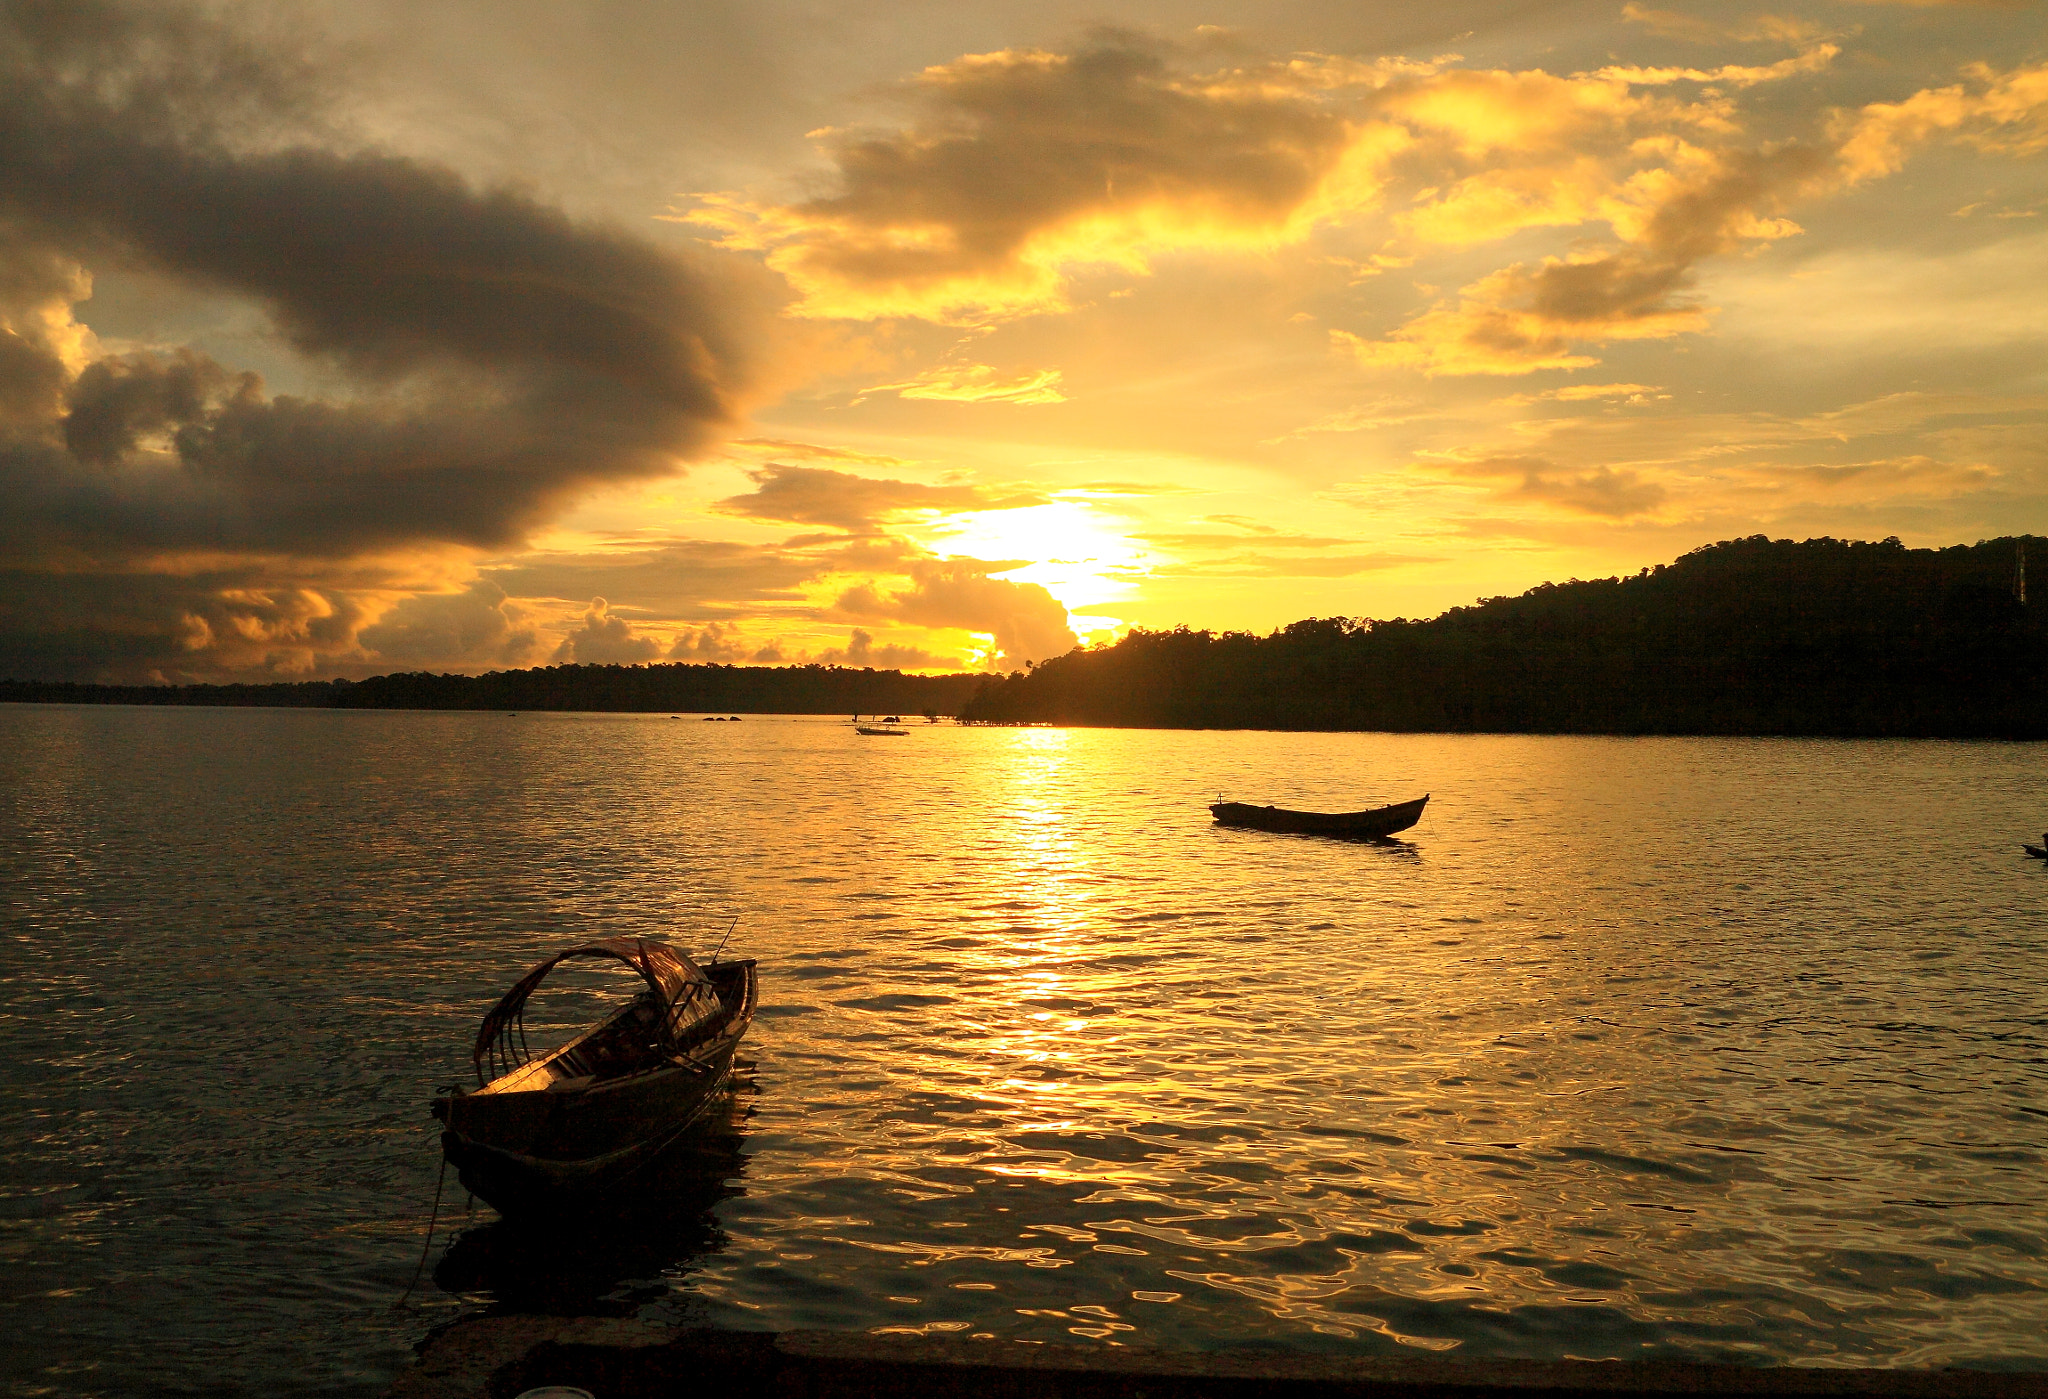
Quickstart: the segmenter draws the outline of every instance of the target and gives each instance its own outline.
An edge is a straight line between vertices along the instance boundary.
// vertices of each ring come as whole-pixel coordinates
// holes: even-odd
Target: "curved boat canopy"
[[[559,964],[573,958],[610,958],[624,963],[642,976],[660,1013],[657,1023],[669,1037],[716,1010],[718,999],[708,976],[685,955],[664,944],[639,938],[617,937],[590,942],[561,951],[529,970],[485,1016],[473,1049],[473,1061],[482,1080],[487,1058],[493,1067],[517,1065],[531,1056],[524,1043],[523,1011],[530,996]]]

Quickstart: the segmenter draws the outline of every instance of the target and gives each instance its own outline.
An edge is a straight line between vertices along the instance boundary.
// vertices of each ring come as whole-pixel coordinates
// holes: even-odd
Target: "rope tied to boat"
[[[403,1311],[424,1271],[438,1217],[438,1208],[441,1201],[447,1164],[447,1156],[445,1151],[442,1156],[433,1205],[430,1215],[429,1226],[416,1269],[403,1294],[393,1305],[392,1311]]]

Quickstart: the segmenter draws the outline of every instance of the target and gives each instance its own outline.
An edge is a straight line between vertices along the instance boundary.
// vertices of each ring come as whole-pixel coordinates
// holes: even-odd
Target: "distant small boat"
[[[855,727],[857,733],[869,736],[907,736],[908,730],[903,728],[880,725],[857,725]]]
[[[431,1111],[443,1123],[442,1148],[464,1186],[508,1216],[545,1213],[590,1203],[647,1164],[700,1117],[729,1073],[732,1057],[754,1014],[757,992],[755,961],[746,959],[701,967],[663,943],[621,936],[567,948],[530,969],[485,1017],[472,1051],[481,1088],[435,1099]],[[561,962],[579,958],[611,958],[639,972],[647,986],[623,1008],[553,1050],[534,1058],[526,1048],[523,1015],[529,997]]]
[[[1217,802],[1209,808],[1216,821],[1222,825],[1288,833],[1317,834],[1363,838],[1382,838],[1414,826],[1419,820],[1430,796],[1369,810],[1341,813],[1311,812],[1233,802]]]

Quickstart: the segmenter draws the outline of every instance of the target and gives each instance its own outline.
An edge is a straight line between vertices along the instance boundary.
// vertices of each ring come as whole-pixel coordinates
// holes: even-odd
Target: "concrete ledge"
[[[1750,1399],[1838,1396],[1867,1399],[2048,1399],[2048,1373],[1719,1366],[1666,1363],[1471,1361],[1426,1356],[1352,1358],[1260,1352],[1167,1352],[893,1335],[675,1330],[630,1320],[518,1317],[462,1321],[431,1339],[418,1365],[388,1389],[386,1399],[509,1399],[526,1389],[549,1384],[575,1385],[602,1399],[662,1399],[710,1394],[722,1399],[1087,1399],[1611,1399],[1617,1395]]]

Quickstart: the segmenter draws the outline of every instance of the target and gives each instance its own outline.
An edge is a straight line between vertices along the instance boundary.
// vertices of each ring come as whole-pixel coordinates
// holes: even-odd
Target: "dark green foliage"
[[[1711,545],[1635,577],[1543,585],[1517,598],[1493,598],[1428,621],[1328,618],[1299,621],[1268,636],[1187,630],[1134,632],[1113,646],[1075,651],[982,690],[962,716],[974,720],[1111,726],[2048,738],[2048,599],[2022,607],[2013,589],[2018,546],[2027,543],[2044,571],[2048,556],[2039,539],[2004,539],[1939,550],[1908,550],[1898,542],[1774,541],[1758,536]]]
[[[365,708],[796,713],[957,713],[986,677],[971,674],[931,676],[829,666],[745,667],[704,664],[659,664],[646,666],[572,665],[494,672],[480,676],[416,673],[385,675],[354,683],[345,680],[268,685],[120,686],[0,681],[0,701]]]

